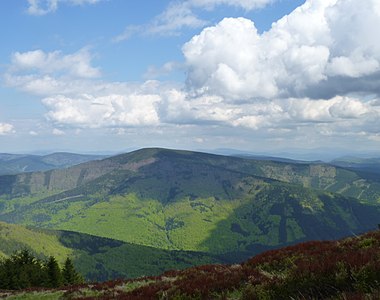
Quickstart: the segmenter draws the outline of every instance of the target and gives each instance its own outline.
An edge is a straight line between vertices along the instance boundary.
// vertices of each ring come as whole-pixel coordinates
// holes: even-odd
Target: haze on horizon
[[[380,155],[380,43],[376,32],[380,25],[380,3],[376,0],[233,0],[133,1],[111,0],[5,0],[0,2],[0,138],[1,152],[16,152],[21,153],[62,151],[83,152],[114,152],[153,146],[172,148],[209,150],[221,148],[231,148],[254,153],[280,153],[292,151],[304,153],[363,154]]]

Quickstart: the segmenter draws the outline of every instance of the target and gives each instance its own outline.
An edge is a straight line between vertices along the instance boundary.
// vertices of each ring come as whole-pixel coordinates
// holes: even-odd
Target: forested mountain
[[[151,148],[86,163],[65,169],[0,177],[0,220],[45,228],[75,231],[137,244],[172,250],[201,251],[221,255],[226,259],[237,261],[270,248],[307,240],[336,238],[361,232],[375,228],[379,222],[380,177],[372,173],[357,172],[326,164],[289,163],[247,159],[193,152]]]

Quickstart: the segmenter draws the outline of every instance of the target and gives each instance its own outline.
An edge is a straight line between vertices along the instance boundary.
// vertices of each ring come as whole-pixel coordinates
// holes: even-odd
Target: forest
[[[51,256],[45,260],[37,259],[27,248],[14,253],[8,258],[0,259],[0,289],[9,290],[16,290],[39,287],[40,288],[56,288],[76,284],[83,283],[83,278],[76,270],[71,259],[67,257],[62,267],[60,267],[55,257]]]

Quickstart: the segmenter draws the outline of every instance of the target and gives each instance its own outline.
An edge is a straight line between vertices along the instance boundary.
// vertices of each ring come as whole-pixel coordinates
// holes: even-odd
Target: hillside
[[[89,161],[105,158],[105,156],[99,155],[87,155],[61,152],[45,155],[37,155],[15,154],[0,153],[0,175],[9,175],[27,172],[33,172],[50,170],[54,169],[65,168]]]
[[[56,192],[70,190],[105,175],[112,176],[111,172],[124,171],[123,177],[133,174],[147,172],[152,170],[157,173],[157,168],[164,167],[160,176],[169,176],[164,172],[171,172],[178,167],[182,168],[182,173],[176,170],[176,174],[180,173],[184,175],[187,171],[187,176],[182,176],[186,180],[190,177],[209,173],[216,170],[225,170],[253,176],[263,177],[304,186],[310,188],[320,189],[341,194],[345,196],[357,198],[363,201],[376,202],[380,199],[380,175],[358,171],[350,170],[326,164],[314,163],[296,163],[248,159],[208,154],[196,152],[171,150],[155,148],[137,150],[136,151],[101,160],[88,162],[65,169],[8,176],[0,176],[0,195],[8,195],[13,198],[38,193],[50,191]],[[198,166],[198,173],[192,170]],[[185,169],[190,167],[189,171]]]
[[[181,269],[196,265],[208,263],[222,262],[222,260],[216,257],[202,253],[179,251],[167,251],[128,243],[74,232],[45,230],[29,228],[18,225],[9,224],[0,222],[0,257],[10,255],[16,251],[23,249],[29,249],[38,257],[42,259],[54,255],[61,264],[67,256],[71,257],[80,272],[87,280],[98,281],[120,278],[133,278],[141,276],[157,275],[169,269]]]
[[[348,157],[342,157],[331,161],[331,164],[342,167],[366,172],[371,172],[375,173],[380,174],[380,158],[368,158]]]
[[[157,277],[145,277],[128,281],[123,280],[73,287],[66,289],[49,291],[17,292],[13,294],[12,299],[51,299],[188,299],[226,299],[245,300],[256,299],[260,300],[297,299],[361,299],[375,300],[380,298],[380,230],[337,241],[314,241],[263,253],[240,264],[226,265],[204,265],[180,271],[176,270],[168,271]],[[8,291],[4,296],[10,296]]]
[[[313,239],[329,239],[341,237],[375,228],[379,222],[379,182],[377,177],[364,176],[349,170],[321,164],[294,164],[246,159],[186,151],[180,151],[151,148],[137,151],[97,161],[90,162],[62,170],[0,177],[0,219],[9,222],[48,228],[75,231],[163,249],[200,251],[223,255],[227,259],[237,261],[271,248]],[[350,197],[360,190],[360,200]]]

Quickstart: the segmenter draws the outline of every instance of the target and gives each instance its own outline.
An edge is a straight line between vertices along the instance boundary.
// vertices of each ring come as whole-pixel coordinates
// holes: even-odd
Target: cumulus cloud
[[[48,119],[60,130],[68,128],[106,128],[119,134],[125,134],[129,127],[142,127],[155,128],[164,126],[195,126],[211,128],[218,128],[222,131],[236,129],[246,132],[249,139],[251,135],[269,137],[275,141],[296,136],[300,138],[350,136],[376,141],[380,134],[380,41],[373,37],[373,29],[380,26],[380,6],[376,0],[369,0],[364,3],[352,0],[310,0],[274,24],[268,32],[258,33],[253,21],[243,18],[227,18],[215,25],[204,29],[183,46],[187,79],[186,84],[178,86],[156,81],[148,81],[143,83],[107,82],[101,79],[99,69],[92,65],[92,56],[88,49],[71,54],[56,52],[47,53],[40,50],[13,54],[11,67],[5,77],[8,85],[42,96]],[[222,4],[238,6],[244,9],[254,9],[271,1],[233,1],[228,4],[223,1],[189,1],[185,13],[194,14],[193,7],[210,8]],[[147,74],[148,79],[182,66],[169,62],[160,68],[151,68]],[[163,31],[174,31],[188,25],[184,24],[172,27],[161,27]],[[173,10],[185,4],[177,3]],[[78,67],[80,60],[83,67]]]
[[[100,70],[91,66],[92,57],[88,49],[82,49],[76,53],[65,55],[58,51],[46,53],[41,50],[37,50],[20,53],[21,52],[14,52],[11,59],[12,61],[12,68],[16,71],[37,71],[44,74],[50,74],[60,72],[65,72],[72,76],[84,78],[94,78],[100,76]]]
[[[60,3],[68,3],[72,5],[77,5],[94,4],[101,1],[102,0],[27,0],[29,5],[27,11],[30,15],[40,16],[48,14],[56,11],[57,10]]]
[[[0,123],[0,135],[4,135],[9,134],[14,132],[14,126],[8,123]]]
[[[41,50],[36,50],[24,52],[16,52],[11,55],[11,64],[6,73],[2,76],[6,86],[19,88],[29,93],[43,96],[61,94],[63,90],[67,94],[75,94],[82,93],[89,89],[104,89],[104,85],[100,86],[94,85],[94,80],[101,76],[101,72],[99,68],[92,66],[92,55],[88,49],[84,48],[74,53],[64,55],[61,51],[45,52]]]
[[[344,93],[367,91],[370,86],[375,90],[380,82],[380,43],[373,35],[373,28],[380,28],[380,17],[377,0],[368,0],[365,4],[354,0],[310,0],[272,25],[269,31],[259,34],[253,22],[244,18],[227,18],[214,26],[206,28],[184,45],[183,50],[189,70],[187,82],[188,88],[198,95],[203,94],[216,94],[231,100],[242,100],[258,98],[291,97],[320,97],[318,90],[322,85],[329,97]],[[353,91],[351,83],[352,79],[361,79],[368,83]]]
[[[47,117],[54,122],[63,125],[87,128],[112,127],[157,125],[159,121],[155,105],[160,99],[157,95],[142,94],[120,95],[115,94],[102,97],[95,97],[91,95],[82,95],[76,98],[72,98],[60,95],[53,97],[43,99],[42,102],[49,110]]]

